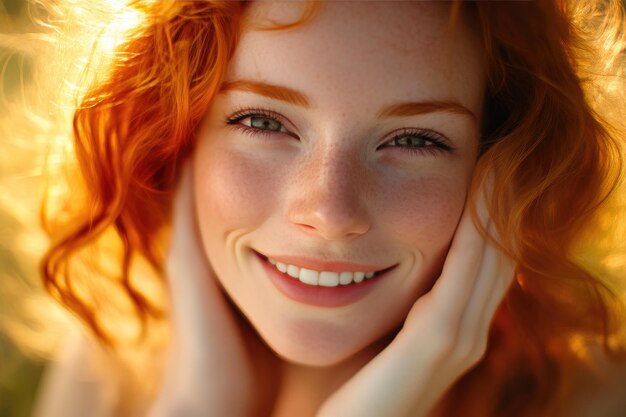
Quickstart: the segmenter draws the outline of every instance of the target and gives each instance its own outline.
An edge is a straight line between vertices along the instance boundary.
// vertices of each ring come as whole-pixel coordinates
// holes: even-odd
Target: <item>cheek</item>
[[[425,258],[429,259],[440,257],[442,252],[446,250],[455,230],[464,207],[467,189],[467,182],[464,177],[460,176],[456,178],[442,177],[431,177],[417,178],[382,187],[380,193],[381,198],[377,200],[381,203],[377,211],[387,226],[390,233],[396,241],[406,246],[407,250],[419,250]]]
[[[276,191],[279,186],[279,177],[272,168],[260,163],[244,154],[215,147],[199,145],[195,157],[195,184],[198,212],[202,229],[209,225],[212,232],[219,231],[226,233],[235,229],[256,225],[263,221],[274,206]]]

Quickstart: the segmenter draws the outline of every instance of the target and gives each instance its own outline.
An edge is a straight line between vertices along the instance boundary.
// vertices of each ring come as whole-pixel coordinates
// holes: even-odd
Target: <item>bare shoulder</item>
[[[575,392],[575,400],[569,412],[567,417],[621,417],[626,416],[626,359],[616,360],[610,358],[598,347],[590,349],[593,365],[577,374],[575,380],[577,386]]]
[[[119,403],[120,385],[120,376],[117,367],[108,354],[96,342],[77,332],[69,336],[66,344],[58,355],[57,360],[49,366],[40,386],[38,399],[34,409],[33,417],[110,417],[117,416],[116,407]]]

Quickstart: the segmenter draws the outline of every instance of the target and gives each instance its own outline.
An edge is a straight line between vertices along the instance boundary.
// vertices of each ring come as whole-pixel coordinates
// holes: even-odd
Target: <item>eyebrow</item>
[[[249,80],[235,80],[233,81],[227,81],[222,84],[219,92],[223,93],[234,90],[254,93],[266,97],[306,108],[310,108],[310,102],[307,96],[300,92],[287,87]],[[377,114],[377,118],[381,118],[411,116],[439,112],[445,112],[462,115],[469,116],[475,121],[476,117],[474,113],[464,106],[457,102],[449,100],[440,101],[436,100],[434,101],[402,102],[389,105],[384,108]]]
[[[307,108],[310,108],[310,103],[307,97],[302,93],[287,87],[263,83],[255,81],[245,80],[232,81],[224,82],[220,88],[220,92],[224,92],[234,90],[249,92],[255,93],[272,99],[276,99],[282,101]]]

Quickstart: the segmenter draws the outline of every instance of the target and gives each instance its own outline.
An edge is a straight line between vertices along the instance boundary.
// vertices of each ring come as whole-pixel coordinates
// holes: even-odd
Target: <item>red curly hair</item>
[[[518,276],[494,321],[488,350],[483,360],[451,389],[445,416],[557,416],[568,392],[567,370],[576,356],[570,344],[575,335],[601,341],[609,353],[617,348],[611,344],[621,330],[620,301],[601,277],[594,276],[577,263],[573,252],[622,176],[620,144],[614,130],[590,105],[589,91],[601,77],[591,73],[595,59],[607,59],[606,52],[595,49],[591,37],[598,33],[612,33],[611,44],[624,46],[624,13],[620,1],[586,2],[583,7],[563,0],[552,1],[453,3],[452,14],[471,18],[482,35],[488,66],[488,78],[482,134],[482,149],[471,194],[488,170],[496,175],[490,210],[505,251],[518,261]],[[91,280],[104,279],[123,290],[145,330],[148,319],[160,316],[160,309],[133,279],[132,266],[139,258],[146,261],[158,272],[163,270],[162,231],[167,229],[178,168],[193,149],[195,134],[221,84],[241,31],[246,1],[132,2],[147,18],[118,50],[107,77],[90,87],[73,117],[74,147],[87,201],[66,207],[70,221],[52,223],[53,212],[44,211],[44,222],[53,241],[42,262],[42,277],[48,292],[81,317],[104,343],[116,344],[118,336],[102,322],[96,295],[78,284],[87,277],[71,272],[77,258],[91,266]],[[115,256],[116,269],[101,264],[112,259],[89,258],[87,250],[105,239],[117,240],[120,250]],[[300,22],[264,29],[279,30],[303,23],[314,15],[315,7],[307,8]],[[580,16],[590,19],[595,12],[602,12],[603,24],[582,26]]]

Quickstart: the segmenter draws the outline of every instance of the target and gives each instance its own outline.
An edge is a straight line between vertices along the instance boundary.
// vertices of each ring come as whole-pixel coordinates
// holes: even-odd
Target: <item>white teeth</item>
[[[296,266],[290,265],[288,265],[287,270],[288,275],[289,275],[295,278],[299,278],[300,270],[300,268]]]
[[[335,272],[328,272],[324,271],[319,274],[319,285],[321,286],[334,287],[338,286],[339,282],[339,273]]]
[[[310,270],[305,268],[301,268],[300,271],[299,280],[304,283],[306,284],[313,285],[318,285],[319,275],[318,271]]]
[[[352,283],[353,279],[353,273],[351,272],[341,272],[339,275],[339,283],[342,285],[347,285]]]
[[[268,262],[276,267],[277,270],[299,280],[305,284],[317,286],[334,287],[341,285],[348,285],[354,283],[360,283],[365,279],[369,279],[375,276],[375,271],[361,272],[341,272],[317,271],[304,268],[279,262],[269,257]]]

